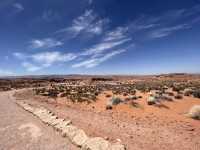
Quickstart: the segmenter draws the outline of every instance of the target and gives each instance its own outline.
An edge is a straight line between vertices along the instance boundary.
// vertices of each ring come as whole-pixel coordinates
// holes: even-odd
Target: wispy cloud
[[[88,0],[88,4],[91,5],[93,2],[93,0]]]
[[[74,60],[77,56],[75,54],[69,53],[63,53],[56,51],[52,52],[44,52],[32,54],[14,53],[13,52],[14,57],[18,58],[18,59],[22,60],[22,66],[26,68],[27,71],[35,71],[39,70],[52,66],[53,64],[62,63]]]
[[[30,47],[33,48],[50,48],[63,45],[64,44],[60,41],[55,40],[55,39],[50,38],[47,38],[43,39],[35,39],[30,42]]]
[[[111,31],[107,32],[104,39],[102,40],[105,41],[114,41],[123,39],[127,38],[128,27],[117,27],[117,28]]]
[[[22,4],[18,3],[14,3],[13,6],[18,12],[20,12],[24,10],[24,8]]]
[[[75,55],[71,53],[64,54],[57,51],[53,51],[55,52],[48,52],[38,53],[31,55],[31,57],[33,60],[34,61],[38,63],[45,64],[45,66],[49,66],[54,63],[61,62],[65,62],[70,61],[76,58],[76,55]]]
[[[83,67],[90,68],[94,67],[108,60],[109,59],[110,59],[116,55],[120,54],[126,51],[127,50],[118,50],[108,53],[101,57],[88,59],[89,60],[85,60],[76,64],[72,65],[73,68]]]
[[[72,21],[72,25],[69,27],[62,29],[59,30],[55,33],[67,33],[72,34],[72,37],[76,37],[77,36],[81,33],[83,32],[92,34],[96,35],[100,35],[103,31],[104,25],[108,23],[110,21],[107,19],[101,19],[95,14],[93,10],[86,10],[83,15],[80,16],[76,18]]]
[[[26,70],[30,72],[34,72],[42,69],[44,67],[42,66],[37,66],[29,62],[23,62],[22,65]]]
[[[150,38],[154,38],[152,39],[156,38],[160,38],[168,36],[173,33],[177,31],[190,28],[190,26],[186,24],[181,24],[183,25],[179,25],[170,27],[166,27],[158,29],[155,30],[150,33]]]
[[[127,38],[129,39],[123,39],[119,41],[105,42],[100,43],[96,45],[91,48],[86,50],[86,51],[81,54],[83,55],[95,55],[105,52],[106,50],[110,50],[116,47],[117,46],[121,45],[131,40],[132,39]]]

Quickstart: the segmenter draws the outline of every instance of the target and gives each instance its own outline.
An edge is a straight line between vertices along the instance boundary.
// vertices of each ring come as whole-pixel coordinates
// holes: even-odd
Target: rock
[[[147,99],[147,103],[148,105],[152,105],[156,104],[157,100],[154,96],[149,96]]]
[[[63,122],[65,120],[63,119],[56,119],[52,120],[53,121],[49,124],[53,126],[54,126],[58,124]]]
[[[115,143],[117,144],[113,144],[109,149],[110,150],[126,150],[126,147],[123,145],[119,143]]]
[[[71,120],[65,121],[67,120],[63,121],[54,126],[54,128],[58,131],[62,131],[64,128],[72,123]]]
[[[188,116],[194,119],[199,119],[200,121],[200,105],[196,105],[194,106],[190,109],[190,110],[188,114]]]
[[[98,137],[94,137],[96,138],[89,138],[83,145],[81,149],[82,150],[109,150],[110,147],[111,149],[111,144],[107,141],[102,138]]]
[[[88,137],[83,130],[80,130],[76,131],[76,133],[73,138],[72,141],[74,144],[80,147],[88,140]]]
[[[62,130],[62,135],[63,137],[67,137],[71,140],[72,140],[78,130],[78,128],[72,125],[68,125],[70,126],[65,126]]]

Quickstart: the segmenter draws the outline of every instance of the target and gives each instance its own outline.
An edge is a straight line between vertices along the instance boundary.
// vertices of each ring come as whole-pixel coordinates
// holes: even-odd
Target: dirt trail
[[[41,122],[36,118],[16,105],[15,101],[12,97],[13,92],[1,92],[0,95],[0,120],[0,150],[41,150],[77,150],[78,148],[71,144],[67,139],[63,138],[56,132],[50,127],[48,127]]]

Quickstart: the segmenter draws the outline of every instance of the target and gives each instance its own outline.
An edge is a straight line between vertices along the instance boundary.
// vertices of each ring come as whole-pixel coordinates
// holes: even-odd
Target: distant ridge
[[[60,75],[32,75],[16,76],[0,76],[0,79],[50,79],[54,78],[52,79],[59,78],[89,78],[96,77],[105,78],[112,77],[116,78],[121,77],[127,78],[140,77],[154,77],[152,76],[159,77],[173,77],[177,76],[178,77],[183,76],[181,77],[188,76],[200,76],[200,74],[199,73],[195,74],[185,73],[171,73],[167,74],[163,74],[147,75],[125,75],[121,74],[121,75],[116,74],[115,76],[115,74],[105,75],[97,75],[81,74],[76,74]]]

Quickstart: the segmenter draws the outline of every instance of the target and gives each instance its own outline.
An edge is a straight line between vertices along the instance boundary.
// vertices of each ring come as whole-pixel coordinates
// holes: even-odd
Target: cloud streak
[[[150,38],[154,39],[155,38],[160,38],[168,36],[173,33],[177,31],[191,28],[190,26],[186,24],[181,24],[183,25],[179,25],[170,27],[166,27],[155,30],[150,33]]]
[[[59,46],[63,45],[63,42],[55,40],[55,39],[50,38],[47,38],[43,39],[35,39],[30,42],[30,46],[29,47],[34,49],[41,48],[50,48]]]
[[[82,15],[76,18],[72,21],[72,25],[69,27],[62,29],[58,30],[56,33],[58,34],[63,33],[67,33],[71,34],[73,38],[77,37],[79,34],[84,33],[96,35],[98,35],[102,34],[104,26],[110,21],[107,19],[101,19],[95,14],[93,10],[86,10]]]
[[[18,3],[14,3],[13,6],[18,12],[20,12],[24,10],[24,8],[22,4]]]
[[[116,55],[118,55],[125,52],[127,50],[118,50],[108,53],[101,57],[88,59],[89,60],[85,60],[76,64],[72,65],[73,68],[85,67],[86,68],[92,68],[99,65],[100,64],[110,59]]]
[[[68,62],[74,60],[77,56],[75,54],[69,53],[63,53],[56,51],[52,52],[43,52],[32,54],[14,53],[13,52],[13,56],[17,58],[18,59],[22,60],[22,65],[27,71],[31,71],[32,72],[40,70],[46,68],[50,67],[55,64],[60,63]]]

